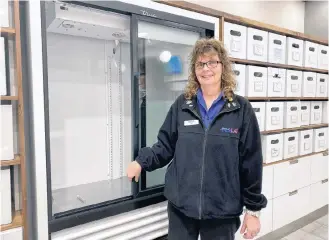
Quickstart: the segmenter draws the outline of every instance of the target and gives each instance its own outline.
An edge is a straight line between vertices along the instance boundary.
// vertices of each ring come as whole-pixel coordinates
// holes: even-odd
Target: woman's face
[[[203,55],[198,57],[195,66],[195,72],[200,85],[216,85],[220,84],[221,80],[222,70],[222,65],[217,54],[214,54],[210,55]]]

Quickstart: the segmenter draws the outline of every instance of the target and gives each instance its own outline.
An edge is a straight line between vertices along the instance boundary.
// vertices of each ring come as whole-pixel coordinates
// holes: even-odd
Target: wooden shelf
[[[328,124],[315,124],[313,125],[304,126],[293,128],[288,128],[276,130],[262,131],[261,130],[261,134],[265,135],[268,134],[282,133],[287,132],[302,130],[315,129],[315,128],[328,127]]]
[[[303,67],[296,66],[283,64],[277,64],[266,62],[257,61],[251,60],[234,58],[230,58],[231,61],[239,64],[256,65],[254,66],[268,67],[283,68],[293,70],[304,71],[315,72],[319,73],[328,74],[328,70],[319,69]]]
[[[241,17],[211,8],[202,6],[197,4],[184,1],[171,1],[157,0],[153,0],[153,1],[183,9],[196,12],[207,15],[215,17],[220,18],[222,17],[224,21],[230,22],[249,27],[251,27],[283,35],[313,42],[325,45],[328,45],[328,41],[324,39],[315,38],[300,32],[294,31],[284,28],[279,27],[274,25],[268,24],[250,19]],[[224,39],[219,39],[222,40]]]
[[[324,156],[328,155],[328,150],[324,150],[326,151],[315,152],[308,154],[304,155],[300,155],[295,157],[290,158],[281,160],[280,161],[276,161],[271,163],[263,163],[264,168],[265,166],[269,166],[279,164],[281,163],[290,161],[299,159],[301,158],[315,155],[320,154],[322,153]]]
[[[16,100],[14,101],[18,100],[18,96],[0,96],[0,100]]]
[[[0,161],[0,165],[1,167],[8,166],[19,165],[20,163],[20,157],[19,155],[15,155],[15,158],[12,160],[2,160]]]
[[[245,18],[237,16],[230,14],[225,14],[224,17],[226,22],[236,23],[237,24],[262,30],[287,36],[288,37],[292,37],[297,39],[301,39],[301,40],[314,42],[323,45],[328,45],[328,41],[326,39],[322,39],[314,37],[311,36],[300,32],[294,31],[276,26],[274,25],[268,24],[250,19]]]
[[[21,211],[15,211],[13,215],[13,219],[12,223],[4,225],[1,225],[0,227],[0,231],[4,231],[20,227],[22,227],[22,218]]]
[[[295,100],[314,101],[328,101],[328,97],[246,97],[248,100],[253,101],[261,101],[278,100],[284,101]]]
[[[16,32],[14,28],[2,27],[0,27],[0,35],[3,36],[14,35],[15,33]]]

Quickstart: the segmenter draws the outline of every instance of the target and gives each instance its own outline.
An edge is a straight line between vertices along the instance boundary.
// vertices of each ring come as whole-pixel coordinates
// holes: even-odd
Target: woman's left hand
[[[243,234],[245,239],[252,239],[255,237],[256,237],[260,230],[260,222],[259,218],[248,214],[245,214],[244,220],[242,225],[240,233]]]

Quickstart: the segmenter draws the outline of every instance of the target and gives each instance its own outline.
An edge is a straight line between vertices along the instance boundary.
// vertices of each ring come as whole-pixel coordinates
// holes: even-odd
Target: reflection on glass
[[[48,11],[55,10],[55,16],[51,19],[47,18],[48,89],[49,93],[49,114],[51,166],[53,209],[54,214],[131,195],[131,184],[125,176],[126,165],[131,161],[131,79],[130,46],[130,21],[129,17],[107,12],[89,9],[72,5],[55,3],[47,3]]]
[[[189,56],[192,50],[194,44],[200,37],[200,33],[164,26],[146,22],[138,22],[139,49],[140,61],[140,70],[142,78],[140,82],[141,112],[141,120],[142,132],[141,136],[142,146],[152,146],[157,140],[157,135],[160,128],[172,103],[184,90],[188,78]],[[166,167],[147,174],[146,183],[147,188],[163,184]]]

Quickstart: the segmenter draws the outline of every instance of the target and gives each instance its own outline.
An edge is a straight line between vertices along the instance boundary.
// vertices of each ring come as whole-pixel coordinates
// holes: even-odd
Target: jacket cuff
[[[261,211],[262,209],[267,207],[268,200],[267,202],[267,200],[264,196],[260,201],[259,203],[246,203],[245,201],[245,208],[249,210],[254,212]]]
[[[142,157],[138,156],[135,160],[141,167],[144,171],[146,166],[145,162]]]
[[[263,209],[260,207],[245,207],[245,211],[246,210],[253,212],[259,212]]]

